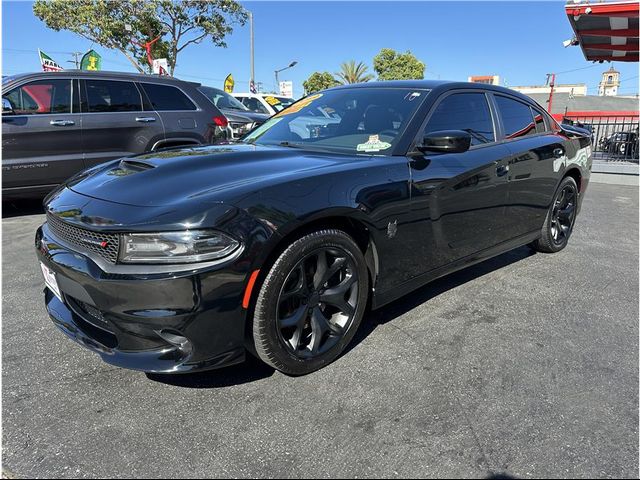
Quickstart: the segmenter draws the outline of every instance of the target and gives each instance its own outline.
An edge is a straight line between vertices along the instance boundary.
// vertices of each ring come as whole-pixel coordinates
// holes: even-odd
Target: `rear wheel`
[[[257,354],[266,363],[287,374],[298,375],[309,373],[322,367],[337,358],[354,336],[361,321],[367,302],[369,282],[366,264],[362,253],[354,241],[344,232],[337,230],[323,230],[306,235],[292,243],[277,259],[265,278],[256,301],[253,322],[253,338]]]
[[[565,177],[561,182],[554,197],[543,226],[541,237],[530,245],[534,250],[546,253],[553,253],[562,250],[567,244],[573,229],[577,211],[578,191],[576,181],[571,177]]]

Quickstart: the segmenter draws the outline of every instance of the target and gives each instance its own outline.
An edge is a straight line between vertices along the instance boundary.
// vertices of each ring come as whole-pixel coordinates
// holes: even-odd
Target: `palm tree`
[[[374,78],[374,75],[366,73],[368,68],[363,62],[359,62],[356,64],[355,60],[351,60],[348,62],[341,63],[341,71],[335,74],[339,82],[343,84],[349,84],[367,82]]]

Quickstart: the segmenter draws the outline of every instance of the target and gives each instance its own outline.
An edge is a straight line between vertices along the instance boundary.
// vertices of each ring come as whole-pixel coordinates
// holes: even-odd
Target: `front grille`
[[[47,220],[49,228],[56,237],[72,246],[77,246],[89,251],[97,254],[109,262],[116,264],[118,257],[120,238],[119,234],[104,233],[88,230],[65,222],[55,215],[48,213]]]

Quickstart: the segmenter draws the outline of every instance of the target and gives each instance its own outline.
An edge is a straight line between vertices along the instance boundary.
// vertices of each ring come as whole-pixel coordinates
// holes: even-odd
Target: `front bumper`
[[[211,369],[242,362],[245,357],[244,329],[245,312],[241,307],[243,289],[247,275],[237,260],[211,268],[153,275],[107,273],[88,256],[70,249],[53,236],[45,224],[37,230],[35,241],[38,259],[54,272],[64,300],[59,299],[45,287],[45,301],[47,310],[55,325],[70,338],[101,356],[105,362],[125,368],[158,373],[179,373]]]

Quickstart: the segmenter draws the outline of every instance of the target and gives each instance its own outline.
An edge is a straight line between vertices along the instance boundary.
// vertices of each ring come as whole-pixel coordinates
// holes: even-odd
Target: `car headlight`
[[[154,233],[133,233],[123,235],[123,240],[120,252],[120,261],[127,263],[188,263],[219,259],[227,256],[238,248],[239,242],[221,232],[208,230],[194,230],[190,231]]]

